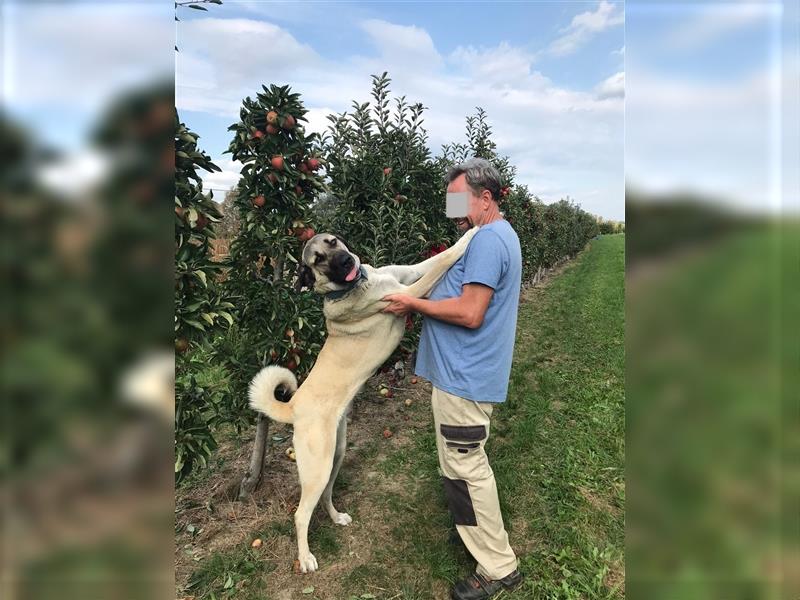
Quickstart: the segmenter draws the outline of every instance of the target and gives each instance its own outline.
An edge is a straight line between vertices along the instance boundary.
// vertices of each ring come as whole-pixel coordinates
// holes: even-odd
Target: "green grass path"
[[[602,236],[546,288],[529,292],[519,311],[517,339],[509,400],[498,413],[489,452],[496,475],[506,518],[513,526],[511,538],[528,550],[520,557],[529,581],[514,597],[527,598],[612,598],[624,595],[624,453],[625,431],[624,386],[624,235]]]

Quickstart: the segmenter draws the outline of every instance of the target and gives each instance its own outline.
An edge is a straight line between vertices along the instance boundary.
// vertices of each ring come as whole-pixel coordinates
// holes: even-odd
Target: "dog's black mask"
[[[332,282],[343,285],[347,285],[351,282],[346,281],[346,277],[355,265],[355,261],[349,252],[339,251],[334,254],[329,261],[328,266],[328,277]]]

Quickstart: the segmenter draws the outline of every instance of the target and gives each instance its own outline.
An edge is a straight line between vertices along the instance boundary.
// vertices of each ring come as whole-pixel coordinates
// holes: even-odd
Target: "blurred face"
[[[467,183],[465,174],[461,174],[448,185],[447,192],[452,193],[466,192],[468,196],[468,213],[466,218],[455,219],[457,227],[463,232],[475,225],[482,225],[491,201],[491,193],[487,190],[483,190],[480,195],[476,195]]]

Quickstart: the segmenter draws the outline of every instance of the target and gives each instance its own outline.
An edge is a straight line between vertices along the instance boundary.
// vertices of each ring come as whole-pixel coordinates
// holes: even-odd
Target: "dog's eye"
[[[337,240],[336,238],[332,238],[329,242],[331,246],[336,246],[337,244]]]

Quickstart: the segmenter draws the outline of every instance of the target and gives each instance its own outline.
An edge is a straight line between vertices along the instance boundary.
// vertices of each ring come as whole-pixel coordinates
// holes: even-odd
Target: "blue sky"
[[[726,2],[666,3],[628,2],[626,14],[626,179],[637,188],[662,193],[678,190],[694,191],[744,212],[776,212],[796,208],[797,145],[796,136],[786,135],[797,122],[798,93],[797,12],[791,13],[791,2]]]
[[[351,100],[369,100],[370,75],[388,70],[393,78],[392,93],[425,103],[431,150],[438,152],[442,143],[464,140],[464,119],[478,104],[487,109],[499,147],[519,168],[518,180],[548,202],[568,194],[593,213],[618,220],[624,215],[622,172],[632,184],[655,191],[690,189],[710,194],[751,211],[800,206],[797,190],[798,136],[784,134],[798,123],[800,65],[798,57],[797,2],[731,0],[687,2],[631,0],[624,6],[605,2],[423,3],[330,3],[226,2],[205,12],[184,9],[176,28],[172,3],[136,1],[34,3],[8,0],[2,3],[4,108],[50,145],[68,151],[67,162],[53,173],[53,186],[79,189],[102,174],[102,156],[88,146],[85,135],[114,95],[159,77],[177,76],[177,102],[184,120],[202,135],[201,143],[226,171],[207,181],[212,188],[234,184],[239,170],[223,153],[241,99],[268,82],[288,83],[304,96],[313,128],[325,128],[327,113],[348,110]],[[183,50],[176,55],[173,50],[177,33]]]
[[[222,154],[230,139],[226,127],[236,120],[242,98],[271,83],[288,84],[300,94],[309,112],[308,130],[321,131],[327,127],[326,115],[350,109],[351,100],[368,101],[372,75],[388,71],[392,80],[391,94],[424,103],[431,150],[438,154],[443,143],[464,141],[465,118],[479,106],[486,108],[500,153],[509,155],[518,169],[518,180],[547,202],[570,196],[591,212],[612,219],[624,219],[623,161],[624,17],[622,2],[432,2],[332,3],[240,2],[228,0],[221,6],[210,6],[208,12],[182,10],[177,28],[176,102],[182,119],[201,136],[201,145],[223,169],[223,173],[207,176],[206,186],[225,190],[237,181],[239,166]]]

